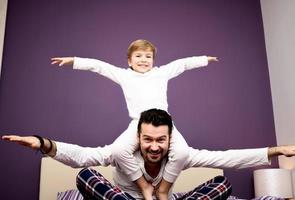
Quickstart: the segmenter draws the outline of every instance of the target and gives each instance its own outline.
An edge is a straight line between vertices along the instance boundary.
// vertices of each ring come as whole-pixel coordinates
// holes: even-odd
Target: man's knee
[[[83,195],[84,199],[92,199],[90,200],[99,199],[109,199],[106,197],[110,197],[110,196],[114,197],[113,199],[121,200],[134,199],[133,197],[132,197],[128,194],[122,191],[117,187],[113,185],[98,172],[96,170],[89,168],[84,168],[78,173],[77,178],[77,187],[82,195]]]
[[[82,168],[84,169],[80,170],[76,177],[76,184],[79,190],[81,189],[79,187],[83,185],[85,185],[85,183],[89,177],[89,175],[90,177],[92,173],[92,169],[90,168]]]
[[[86,183],[88,178],[91,173],[91,169],[89,168],[84,168],[77,174],[76,179],[76,185],[79,191],[82,195],[85,198],[83,199],[91,199],[89,198],[88,198],[88,194],[87,185]]]
[[[84,168],[77,174],[76,178],[76,182],[77,186],[80,185],[78,186],[82,185],[82,186],[86,185],[86,183],[89,185],[87,182],[89,182],[91,180],[102,180],[104,179],[103,175],[102,175],[98,172],[95,170],[91,168]]]
[[[202,199],[200,200],[207,199],[211,199],[222,200],[226,199],[230,196],[232,189],[231,185],[227,178],[223,176],[217,176],[212,179],[194,189],[191,193],[188,193],[188,199],[192,199],[190,198],[197,199]]]
[[[217,177],[213,178],[214,183],[219,185],[220,192],[224,192],[224,195],[228,196],[230,195],[232,190],[232,186],[228,179],[224,176],[220,176],[222,175],[218,176],[215,176]]]
[[[78,189],[85,199],[99,199],[97,195],[97,194],[101,194],[104,195],[106,191],[111,190],[109,189],[113,187],[109,181],[103,177],[100,173],[95,170],[91,168],[83,168],[78,174],[76,178],[76,184]]]
[[[214,182],[219,183],[225,183],[229,185],[231,185],[228,179],[224,176],[219,175],[219,176],[214,177]]]

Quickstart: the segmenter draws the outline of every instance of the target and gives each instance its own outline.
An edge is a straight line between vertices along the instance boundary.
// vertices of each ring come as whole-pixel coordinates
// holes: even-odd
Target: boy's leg
[[[111,146],[112,155],[120,167],[124,172],[129,177],[131,181],[134,181],[141,190],[143,195],[146,200],[151,200],[152,198],[153,190],[154,190],[153,186],[146,181],[133,154],[138,148],[138,141],[137,130],[138,120],[132,120],[127,129],[117,138]]]
[[[178,176],[181,172],[189,156],[188,146],[184,138],[183,137],[176,128],[174,125],[170,141],[170,145],[169,149],[168,160],[167,164],[165,168],[164,175],[159,187],[156,192],[158,198],[161,199],[166,199],[166,196],[168,196],[168,193],[172,185],[175,181]]]
[[[232,189],[232,187],[226,177],[222,176],[218,176],[214,178],[199,186],[193,190],[189,192],[185,193],[173,194],[174,198],[180,200],[191,200],[195,199],[202,200],[225,200],[230,196]]]
[[[138,164],[135,159],[133,154],[138,148],[137,128],[138,120],[133,120],[125,131],[110,145],[112,153],[112,155],[116,161],[120,166],[120,167],[124,172],[124,173],[129,176],[131,181],[134,181],[140,178],[143,174],[138,165]]]
[[[134,200],[134,198],[126,192],[120,190],[118,187],[114,186],[98,172],[90,168],[86,168],[82,170],[81,170],[77,176],[76,181],[77,187],[83,196],[85,200],[100,200],[104,199],[113,200]]]
[[[189,156],[189,148],[185,140],[178,130],[177,130],[175,126],[174,125],[170,141],[170,145],[169,149],[168,160],[167,164],[165,167],[165,169],[163,177],[167,182],[173,183],[181,172]]]

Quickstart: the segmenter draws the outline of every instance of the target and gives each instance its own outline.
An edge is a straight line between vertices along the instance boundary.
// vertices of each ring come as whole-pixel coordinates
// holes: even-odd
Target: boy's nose
[[[143,57],[139,60],[142,62],[147,62],[146,58]]]

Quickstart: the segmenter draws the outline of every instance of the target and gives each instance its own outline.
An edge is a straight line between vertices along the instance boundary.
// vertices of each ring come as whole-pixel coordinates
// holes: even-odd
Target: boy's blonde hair
[[[155,46],[150,42],[146,40],[141,39],[133,41],[130,45],[129,44],[127,55],[128,59],[130,59],[133,52],[139,50],[145,50],[143,51],[149,50],[153,52],[153,58],[155,58],[156,50]]]

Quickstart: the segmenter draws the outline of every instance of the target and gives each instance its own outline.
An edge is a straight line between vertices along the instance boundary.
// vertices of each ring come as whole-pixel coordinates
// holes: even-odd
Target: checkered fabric
[[[174,193],[172,197],[176,200],[191,200],[195,199],[202,200],[225,200],[230,196],[232,189],[231,185],[225,176],[218,176],[200,185],[193,190],[188,192],[182,193]]]
[[[93,199],[100,200],[135,200],[134,198],[127,193],[123,191],[119,188],[113,185],[98,172],[97,171],[90,168],[86,168],[82,170],[81,170],[77,176],[76,183],[78,188],[80,192],[83,196],[85,200],[95,200]]]
[[[85,200],[95,200],[93,199],[100,200],[136,200],[132,196],[113,185],[107,180],[98,172],[90,168],[86,168],[81,170],[77,177],[77,186],[80,192],[83,196]],[[202,200],[226,200],[229,196],[232,190],[231,186],[229,182],[224,176],[218,176],[197,187],[193,190],[189,192],[183,193],[177,193],[173,194],[173,199],[178,200],[191,200],[195,199]]]

